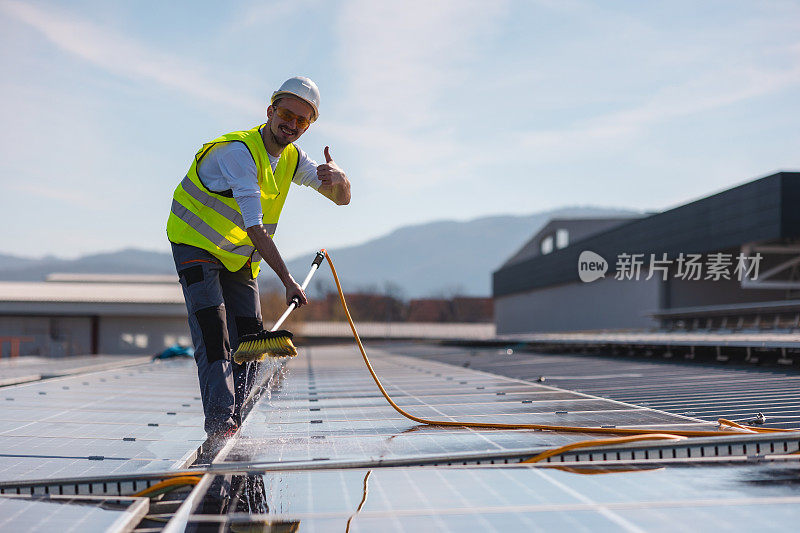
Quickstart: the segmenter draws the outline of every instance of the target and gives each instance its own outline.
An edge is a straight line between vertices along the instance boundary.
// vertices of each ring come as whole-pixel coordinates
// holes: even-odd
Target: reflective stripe
[[[240,212],[218,199],[212,196],[198,187],[187,175],[182,181],[181,185],[186,192],[193,198],[213,210],[239,227],[245,229],[243,217]]]
[[[231,242],[191,211],[174,199],[173,200],[171,210],[177,217],[186,223],[207,239],[223,250],[231,253],[249,258],[255,249],[252,245],[236,245]]]

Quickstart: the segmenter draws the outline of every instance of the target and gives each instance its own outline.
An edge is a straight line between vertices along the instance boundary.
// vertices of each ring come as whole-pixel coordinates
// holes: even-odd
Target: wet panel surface
[[[682,527],[693,530],[701,523],[716,530],[744,530],[758,523],[758,530],[791,530],[800,516],[800,486],[797,482],[800,466],[795,462],[788,464],[760,464],[701,466],[672,466],[664,468],[636,468],[600,475],[601,470],[588,468],[577,473],[551,468],[519,467],[478,467],[365,469],[268,473],[251,477],[246,484],[234,478],[234,487],[239,487],[238,500],[247,503],[248,517],[241,506],[230,509],[227,516],[195,514],[192,521],[218,520],[235,522],[295,524],[299,531],[336,530],[365,531],[391,530],[404,531],[458,531],[479,529],[489,531],[574,530],[673,531]]]
[[[350,346],[308,348],[288,363],[269,398],[263,398],[249,415],[229,452],[218,458],[218,462],[268,464],[289,461],[372,461],[419,458],[433,455],[537,450],[597,437],[586,433],[558,433],[526,430],[477,429],[462,427],[432,427],[409,420],[394,410],[381,395],[356,350]],[[679,427],[689,424],[692,429],[715,429],[717,425],[705,424],[689,418],[555,388],[545,384],[527,382],[436,362],[423,361],[378,350],[369,350],[373,365],[392,398],[414,415],[437,420],[475,422],[525,423],[565,426],[594,426]]]

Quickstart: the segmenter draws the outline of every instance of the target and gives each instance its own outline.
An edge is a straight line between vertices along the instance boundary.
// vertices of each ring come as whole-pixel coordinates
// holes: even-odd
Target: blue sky
[[[52,254],[66,257],[127,247],[167,251],[164,229],[172,192],[201,143],[224,133],[261,123],[269,95],[287,77],[306,74],[317,82],[322,94],[321,116],[298,144],[319,161],[325,144],[353,182],[352,205],[339,208],[310,189],[294,187],[284,210],[275,240],[286,258],[317,248],[358,243],[403,225],[441,219],[465,220],[491,214],[532,212],[568,205],[594,205],[658,211],[779,170],[800,170],[800,2],[689,2],[473,1],[469,0],[402,2],[296,0],[291,2],[26,2],[0,0],[0,83],[2,252],[33,256]]]

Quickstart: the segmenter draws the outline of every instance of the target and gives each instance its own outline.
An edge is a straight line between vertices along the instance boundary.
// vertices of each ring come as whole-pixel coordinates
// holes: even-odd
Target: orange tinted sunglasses
[[[280,107],[276,107],[275,111],[279,118],[287,122],[296,121],[297,127],[301,129],[305,129],[309,127],[313,120],[308,119],[292,112],[287,109]]]

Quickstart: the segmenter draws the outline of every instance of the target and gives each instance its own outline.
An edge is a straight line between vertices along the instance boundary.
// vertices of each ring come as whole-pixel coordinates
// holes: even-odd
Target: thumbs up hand
[[[346,205],[350,200],[350,183],[347,178],[344,171],[336,164],[331,155],[327,145],[324,149],[324,155],[326,162],[317,167],[317,176],[321,183],[319,190],[322,194],[331,199],[336,203],[340,205]]]
[[[345,173],[333,160],[327,145],[324,149],[324,154],[326,163],[322,164],[317,167],[317,178],[321,181],[323,186],[331,186],[335,187],[346,181]]]

